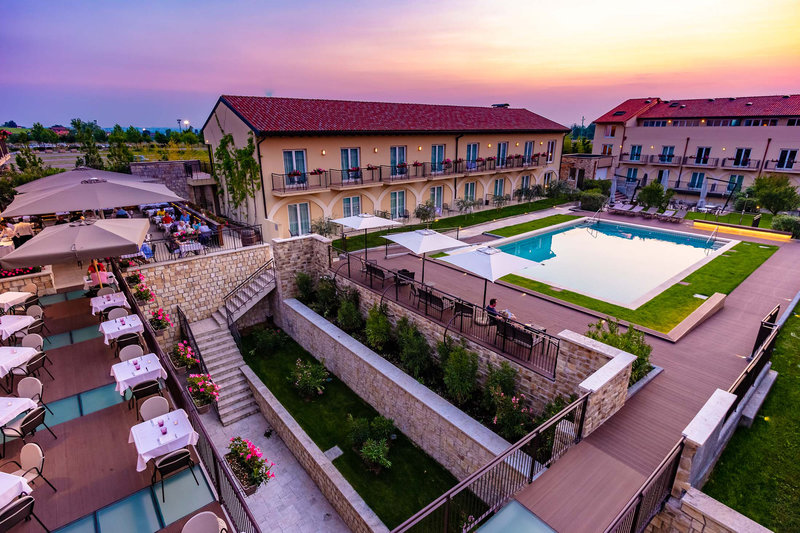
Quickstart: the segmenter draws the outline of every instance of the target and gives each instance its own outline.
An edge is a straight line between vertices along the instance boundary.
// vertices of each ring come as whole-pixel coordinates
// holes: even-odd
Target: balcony
[[[422,162],[415,162],[411,163],[401,163],[394,165],[381,165],[380,170],[381,180],[385,183],[422,181],[427,179],[430,174],[430,164]]]
[[[367,167],[356,169],[347,170],[333,169],[327,171],[329,187],[334,190],[340,190],[355,187],[380,185],[381,179],[381,167]]]
[[[282,195],[287,195],[298,194],[317,191],[328,190],[329,171],[319,170],[320,171],[302,172],[297,171],[286,174],[282,174],[272,173],[272,188],[273,194]]]
[[[659,154],[655,155],[649,155],[649,162],[654,165],[667,166],[677,166],[680,162],[680,157],[673,154]]]
[[[642,156],[641,154],[637,155],[627,154],[625,153],[620,155],[620,163],[635,164],[647,164],[648,160],[647,156]]]
[[[722,160],[721,167],[727,169],[756,170],[760,167],[761,160],[728,158],[723,158]]]
[[[696,184],[692,184],[689,179],[683,180],[678,179],[669,183],[669,187],[677,192],[699,194],[702,189],[702,183]]]
[[[688,156],[683,158],[683,165],[688,167],[709,168],[716,168],[719,162],[719,158],[703,157],[692,156]]]
[[[764,168],[772,172],[785,173],[794,173],[796,174],[800,173],[800,164],[797,164],[795,160],[790,160],[786,161],[782,164],[777,160],[766,161]]]

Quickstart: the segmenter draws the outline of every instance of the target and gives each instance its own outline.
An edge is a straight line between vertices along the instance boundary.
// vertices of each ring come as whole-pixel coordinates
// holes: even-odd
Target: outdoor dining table
[[[118,292],[108,295],[95,297],[90,300],[90,304],[92,309],[92,316],[107,309],[113,307],[124,307],[130,309],[130,305],[125,296],[124,292]]]
[[[104,322],[100,324],[99,330],[104,336],[104,342],[108,345],[110,341],[128,333],[140,333],[144,331],[143,325],[138,315],[128,315],[128,316]]]
[[[198,433],[194,431],[186,413],[182,408],[133,426],[130,431],[129,442],[135,445],[138,456],[136,470],[140,472],[145,470],[149,460],[197,443],[199,438]],[[166,428],[166,432],[162,434],[162,428],[158,424],[163,420],[163,428]]]
[[[97,273],[89,276],[85,276],[84,279],[83,289],[87,290],[102,283],[104,285],[116,285],[117,281],[113,273],[107,272],[100,272],[98,277]]]
[[[0,509],[11,503],[14,499],[18,498],[21,494],[30,494],[32,489],[23,477],[3,472],[0,472]]]
[[[111,368],[111,376],[114,377],[117,383],[116,389],[120,394],[124,396],[127,389],[145,381],[156,380],[159,378],[165,379],[169,376],[166,371],[162,366],[154,353],[149,353],[137,358],[115,364]],[[139,366],[138,370],[136,367],[137,362]]]
[[[2,340],[6,340],[10,337],[14,335],[14,333],[25,328],[26,328],[34,322],[34,317],[26,315],[5,315],[0,318],[0,333],[2,336]]]
[[[2,346],[0,349],[0,378],[6,376],[11,370],[13,368],[28,362],[31,358],[39,352],[37,349],[29,347],[10,347]]]
[[[37,407],[37,403],[29,398],[3,397],[0,397],[0,426],[4,426],[13,420],[19,415]]]
[[[34,296],[32,292],[26,292],[8,291],[0,294],[0,305],[2,305],[3,311],[7,312],[12,306],[24,303],[30,296]]]

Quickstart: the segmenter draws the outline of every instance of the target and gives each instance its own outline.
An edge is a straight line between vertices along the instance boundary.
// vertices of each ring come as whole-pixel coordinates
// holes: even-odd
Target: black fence
[[[571,447],[582,439],[584,420],[589,393],[586,393],[482,468],[459,483],[395,529],[392,533],[422,532],[464,533],[477,528],[521,489],[532,482]]]
[[[194,447],[217,494],[217,500],[227,513],[227,517],[235,531],[245,533],[261,533],[261,529],[247,505],[243,492],[229,466],[216,449],[204,427],[195,406],[184,385],[184,380],[177,375],[169,358],[158,343],[156,335],[147,318],[138,306],[130,291],[116,262],[112,262],[114,273],[133,310],[140,318],[144,326],[143,336],[150,350],[157,355],[168,376],[165,382],[175,408],[185,410],[192,426],[200,437]]]
[[[378,266],[376,262],[344,252],[342,264],[336,266],[335,275],[346,275],[350,280],[382,293],[382,300],[393,301],[444,326],[446,335],[452,331],[472,340],[549,379],[554,379],[559,351],[559,339],[547,333],[545,329],[498,315],[489,315],[484,308],[464,299],[437,289],[413,279],[414,273],[403,271],[397,271]]]
[[[274,260],[270,259],[223,297],[223,303],[225,310],[227,324],[230,332],[240,350],[241,348],[241,336],[236,325],[234,318],[235,311],[251,297],[265,289],[268,284],[275,281],[274,266]],[[251,291],[249,295],[246,291]],[[263,274],[272,274],[266,276]]]
[[[154,239],[146,242],[150,249],[150,257],[137,256],[139,260],[145,259],[149,262],[163,262],[221,251],[237,250],[244,247],[263,243],[263,237],[260,224],[251,226],[218,226],[215,231],[179,237],[172,237],[160,239]]]
[[[176,312],[182,336],[185,337],[191,348],[200,362],[200,366],[202,373],[209,374],[201,352],[197,344],[186,317],[180,306],[176,306]]]

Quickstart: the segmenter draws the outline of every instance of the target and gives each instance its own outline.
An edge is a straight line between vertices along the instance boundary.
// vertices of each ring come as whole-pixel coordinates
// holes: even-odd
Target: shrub
[[[322,364],[311,362],[304,362],[300,359],[297,359],[296,366],[289,379],[301,395],[307,398],[313,397],[315,395],[322,395],[324,391],[326,381],[329,375],[328,371]]]
[[[258,352],[265,352],[270,353],[279,349],[287,340],[288,336],[280,329],[266,328],[261,327],[255,329],[253,333],[255,347],[249,354],[254,355]]]
[[[580,205],[581,209],[589,211],[598,211],[604,204],[607,199],[599,190],[588,190],[590,191],[585,191],[580,194]]]
[[[391,438],[391,436],[395,431],[394,420],[381,416],[376,416],[370,424],[370,437],[377,440],[386,440]]]
[[[379,440],[371,439],[367,439],[364,443],[360,451],[362,457],[366,462],[374,467],[376,471],[379,471],[381,467],[390,468],[392,465],[387,456],[389,449],[386,439]]]
[[[347,415],[348,434],[347,439],[349,444],[356,449],[360,449],[364,442],[370,438],[370,422],[364,417],[355,418],[350,414]]]
[[[652,368],[648,360],[653,347],[646,343],[644,334],[632,327],[628,327],[626,333],[620,333],[618,321],[601,320],[594,324],[590,324],[590,329],[586,332],[586,336],[635,355],[637,359],[633,363],[629,385],[632,385],[647,374]]]
[[[548,403],[537,417],[534,418],[534,427],[537,427],[552,418],[561,411],[568,405],[577,399],[577,396],[573,394],[569,398],[561,396],[557,397]]]
[[[446,335],[443,341],[438,342],[436,347],[439,363],[442,367],[446,366],[449,356],[454,346],[454,342],[452,338],[448,335]]]
[[[583,190],[587,191],[590,190],[599,190],[603,195],[608,196],[610,195],[611,187],[612,183],[610,179],[606,179],[594,180],[588,179],[583,181]]]
[[[557,198],[571,195],[572,189],[566,181],[558,180],[557,179],[550,182],[547,186],[545,192],[547,197],[553,198]]]
[[[483,401],[485,409],[493,411],[496,407],[492,391],[497,388],[506,395],[514,396],[516,388],[516,378],[517,372],[507,361],[503,361],[499,366],[489,365],[484,391],[484,397]]]
[[[637,197],[638,204],[644,206],[645,208],[656,207],[660,209],[666,208],[675,192],[671,189],[665,190],[661,183],[657,181],[654,181],[641,188]]]
[[[457,405],[462,405],[469,400],[476,387],[477,382],[478,362],[478,357],[476,353],[469,351],[462,345],[455,345],[450,352],[447,363],[444,367],[444,382],[449,396],[455,401]]]
[[[362,329],[363,319],[357,306],[352,300],[346,299],[342,301],[337,314],[337,323],[348,335],[360,330]]]
[[[316,298],[313,279],[309,274],[302,272],[297,272],[295,275],[295,281],[298,293],[298,299],[303,303],[307,305],[314,302]]]
[[[787,215],[776,215],[772,220],[772,229],[791,232],[793,238],[800,238],[800,217]]]
[[[753,195],[751,189],[748,189],[748,194],[740,192],[736,194],[733,206],[735,211],[750,213],[754,213],[758,211],[758,201]]]
[[[533,429],[533,425],[528,408],[524,406],[525,395],[508,395],[502,392],[498,386],[492,390],[493,402],[496,406],[496,413],[492,421],[492,424],[498,434],[509,441],[514,442],[526,435]]]
[[[411,324],[404,316],[398,324],[397,333],[400,350],[400,360],[407,371],[413,376],[418,379],[425,375],[431,366],[431,359],[430,348],[425,338],[418,330],[416,326]]]
[[[368,311],[368,315],[366,321],[365,332],[368,344],[376,351],[382,352],[391,340],[391,325],[388,319],[385,308],[376,304]]]
[[[436,207],[431,199],[421,204],[417,205],[414,211],[414,216],[419,219],[423,223],[428,223],[432,221],[436,218]]]

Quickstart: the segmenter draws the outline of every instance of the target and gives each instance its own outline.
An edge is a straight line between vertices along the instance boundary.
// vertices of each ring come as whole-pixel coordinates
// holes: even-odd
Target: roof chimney
[[[506,103],[498,103],[496,104],[492,104],[492,106],[490,107],[497,108],[509,108],[510,106],[510,104]]]

